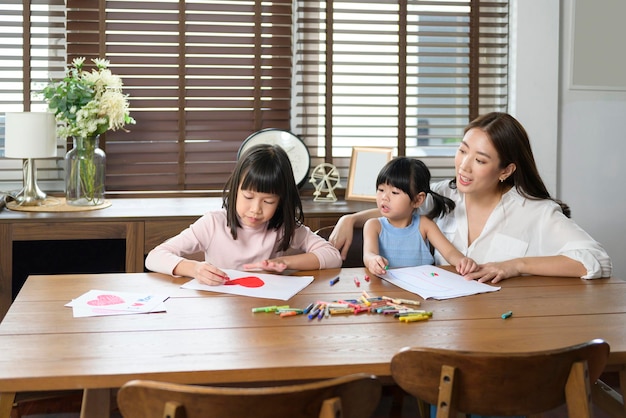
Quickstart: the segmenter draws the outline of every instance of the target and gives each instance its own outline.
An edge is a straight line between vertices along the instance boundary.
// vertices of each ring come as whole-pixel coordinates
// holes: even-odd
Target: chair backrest
[[[357,267],[364,267],[363,258],[363,232],[362,228],[354,228],[353,236],[353,240],[348,252],[347,256],[342,265],[342,267],[348,268]],[[314,232],[327,240],[335,226],[333,225],[320,228]]]
[[[498,353],[464,352],[443,349],[406,347],[394,355],[391,362],[391,374],[396,383],[407,392],[419,399],[437,406],[437,418],[454,417],[457,412],[484,415],[531,415],[547,411],[567,403],[569,417],[588,417],[592,415],[591,408],[590,383],[596,381],[604,369],[610,350],[609,344],[601,340],[593,340],[578,345],[546,351],[525,353]]]
[[[117,397],[118,406],[123,418],[239,418],[243,417],[268,418],[319,418],[365,418],[371,416],[379,403],[381,395],[381,384],[377,377],[362,373],[310,383],[270,387],[237,388],[233,387],[215,387],[188,385],[141,380],[130,381],[120,388]]]

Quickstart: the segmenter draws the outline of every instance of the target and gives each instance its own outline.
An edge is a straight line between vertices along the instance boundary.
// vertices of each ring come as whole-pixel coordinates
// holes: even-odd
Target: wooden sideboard
[[[0,320],[4,317],[12,301],[13,283],[14,243],[25,241],[49,241],[119,239],[125,242],[125,259],[123,263],[125,272],[144,272],[144,256],[154,247],[185,228],[206,212],[221,208],[222,199],[218,197],[209,197],[203,198],[192,197],[188,198],[146,198],[110,199],[111,206],[97,210],[74,212],[22,212],[5,209],[0,212]],[[313,230],[333,224],[344,214],[374,207],[373,203],[352,201],[314,202],[311,198],[302,200],[306,224]],[[34,253],[25,256],[36,258],[43,255]]]

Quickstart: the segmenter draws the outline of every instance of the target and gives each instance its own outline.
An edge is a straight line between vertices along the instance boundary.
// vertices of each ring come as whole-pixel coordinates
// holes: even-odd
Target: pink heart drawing
[[[258,277],[254,276],[248,276],[230,280],[225,282],[224,285],[239,285],[250,288],[262,287],[264,284],[263,280]]]
[[[120,304],[125,302],[123,299],[115,295],[111,295],[105,294],[103,295],[98,295],[97,299],[91,300],[87,302],[88,305],[95,306],[102,306]]]

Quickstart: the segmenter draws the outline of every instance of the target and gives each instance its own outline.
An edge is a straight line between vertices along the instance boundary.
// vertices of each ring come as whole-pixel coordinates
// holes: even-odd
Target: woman
[[[588,279],[611,276],[612,270],[611,260],[600,244],[569,218],[569,208],[551,197],[538,172],[526,131],[516,119],[505,113],[493,112],[477,118],[466,127],[463,139],[455,156],[455,178],[431,185],[432,190],[453,200],[456,204],[454,211],[437,219],[438,226],[457,249],[480,264],[478,270],[466,275],[467,279],[496,283],[505,279],[526,274],[535,275],[577,277]],[[376,208],[341,217],[329,240],[345,255],[352,239],[352,228],[362,226],[367,219],[381,215]],[[440,254],[435,253],[435,264],[447,264]],[[422,209],[429,210],[429,201]]]

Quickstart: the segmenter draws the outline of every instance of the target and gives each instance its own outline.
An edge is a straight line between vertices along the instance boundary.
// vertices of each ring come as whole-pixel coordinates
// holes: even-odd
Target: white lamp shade
[[[5,157],[12,158],[51,158],[57,156],[56,131],[56,121],[53,113],[39,112],[6,112],[5,125]]]

